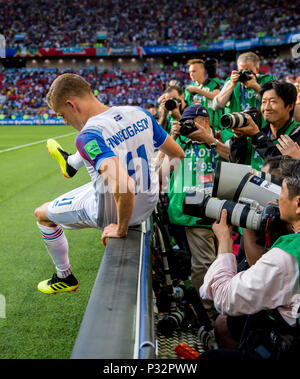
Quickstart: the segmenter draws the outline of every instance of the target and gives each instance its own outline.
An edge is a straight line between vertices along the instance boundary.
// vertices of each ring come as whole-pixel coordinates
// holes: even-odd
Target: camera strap
[[[245,88],[241,83],[240,85],[242,101],[242,105],[243,111],[247,109],[246,103]],[[256,108],[259,109],[259,101],[257,97],[256,98]]]
[[[197,143],[193,143],[194,150],[195,154],[196,162],[196,167],[198,170],[199,160],[199,152],[198,145]],[[212,169],[215,169],[215,149],[213,148],[210,149],[211,153],[212,167]]]
[[[246,109],[245,98],[245,88],[241,83],[240,87],[241,91],[242,103],[242,107],[244,111]]]
[[[199,153],[198,144],[197,143],[193,143],[194,151],[195,152],[196,166],[198,168],[199,157]]]

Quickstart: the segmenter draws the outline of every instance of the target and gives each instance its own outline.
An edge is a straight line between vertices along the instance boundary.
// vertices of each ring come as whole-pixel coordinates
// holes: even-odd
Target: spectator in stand
[[[127,72],[119,68],[101,71],[98,67],[70,69],[72,68],[56,69],[34,69],[30,68],[14,69],[0,69],[0,91],[1,95],[0,108],[0,113],[10,116],[20,116],[25,114],[33,116],[37,116],[44,113],[46,105],[44,100],[50,83],[59,75],[65,72],[74,72],[80,74],[90,82],[93,88],[99,90],[98,98],[101,101],[112,106],[126,103],[130,105],[141,105],[145,108],[159,98],[165,84],[175,80],[182,83],[182,87],[186,87],[190,80],[189,76],[186,72],[186,65],[180,62],[177,67],[170,66],[166,66],[153,70]],[[276,59],[274,60],[268,59],[268,73],[274,73],[279,74],[281,70],[286,73],[290,72],[293,77],[297,76],[295,67],[291,68],[289,61],[284,59]],[[222,83],[234,67],[235,62],[228,62],[221,60],[219,63],[219,72]],[[294,116],[295,120],[300,121],[300,105],[296,105]]]
[[[0,26],[0,33],[5,35],[8,47],[21,49],[58,48],[76,46],[96,47],[100,45],[107,48],[125,46],[153,46],[158,45],[208,43],[217,40],[255,38],[267,35],[280,36],[287,33],[299,31],[299,11],[296,3],[290,0],[281,3],[277,6],[267,0],[261,0],[259,4],[252,0],[248,1],[242,0],[230,7],[226,2],[219,0],[212,2],[208,0],[202,0],[200,7],[198,0],[191,0],[187,3],[180,0],[173,0],[171,7],[168,0],[154,0],[150,2],[143,0],[138,2],[131,0],[102,0],[100,6],[98,0],[75,0],[71,2],[64,0],[54,3],[49,0],[16,0],[12,1],[1,1]],[[103,39],[99,38],[98,32],[106,30],[107,36]],[[25,33],[23,37],[19,33]]]

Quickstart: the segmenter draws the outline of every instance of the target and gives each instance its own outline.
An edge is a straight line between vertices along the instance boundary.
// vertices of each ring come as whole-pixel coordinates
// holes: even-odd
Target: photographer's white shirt
[[[298,263],[296,258],[290,254],[276,247],[266,253],[252,266],[247,270],[237,273],[237,266],[235,254],[229,253],[225,253],[219,254],[217,258],[209,268],[205,276],[203,284],[200,289],[200,296],[204,299],[213,300],[216,308],[221,314],[236,316],[246,314],[253,314],[262,310],[273,309],[277,308],[281,315],[289,325],[294,325],[299,316],[300,294],[300,287]]]

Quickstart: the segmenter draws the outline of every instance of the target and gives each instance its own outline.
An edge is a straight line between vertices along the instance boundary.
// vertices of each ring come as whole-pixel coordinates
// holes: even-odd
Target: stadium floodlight
[[[4,35],[0,34],[0,58],[6,58],[6,41]]]

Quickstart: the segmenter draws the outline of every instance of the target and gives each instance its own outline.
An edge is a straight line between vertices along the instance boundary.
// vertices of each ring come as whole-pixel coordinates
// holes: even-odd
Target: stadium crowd
[[[152,71],[149,67],[143,70],[130,72],[126,72],[120,68],[102,71],[96,67],[84,68],[78,68],[75,72],[81,75],[89,81],[92,87],[97,93],[101,101],[111,106],[125,104],[140,105],[146,108],[151,104],[157,105],[157,101],[167,83],[171,80],[178,80],[184,88],[190,81],[186,64],[180,63],[176,67],[167,65]],[[45,99],[48,88],[58,74],[73,71],[69,69],[4,69],[0,70],[0,114],[4,114],[8,117],[17,117],[25,114],[29,116],[37,116],[49,112]],[[292,60],[280,58],[273,59],[263,59],[260,68],[261,73],[272,75],[278,79],[286,79],[293,82],[299,90],[299,72],[298,68],[300,60]],[[217,75],[222,83],[237,64],[233,62],[221,61],[218,66]]]
[[[299,31],[299,9],[292,0],[263,0],[259,2],[242,0],[237,3],[231,4],[223,0],[213,1],[205,0],[201,1],[193,0],[186,2],[175,0],[171,3],[167,0],[153,1],[142,0],[138,2],[131,0],[105,0],[101,1],[93,0],[75,0],[71,2],[65,0],[54,3],[48,0],[13,0],[1,1],[0,26],[0,32],[5,36],[8,47],[33,49],[42,48],[57,48],[75,46],[100,47],[141,46],[179,44],[192,44],[207,43],[218,40],[252,38],[266,35],[279,36],[286,33]],[[97,32],[105,30],[107,35],[105,40],[97,40]],[[23,37],[19,36],[24,33]]]

